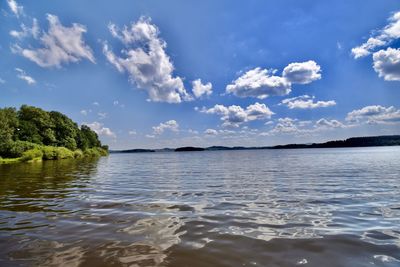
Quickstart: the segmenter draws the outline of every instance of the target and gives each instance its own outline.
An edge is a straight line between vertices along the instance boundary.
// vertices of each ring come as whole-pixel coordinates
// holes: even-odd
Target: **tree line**
[[[102,145],[96,133],[84,124],[80,126],[65,115],[56,111],[46,111],[40,108],[26,105],[22,105],[19,110],[12,107],[8,107],[0,109],[0,157],[9,158],[21,157],[24,152],[33,148],[48,147],[65,148],[71,151],[92,152],[97,149],[97,151],[108,151],[108,147]]]

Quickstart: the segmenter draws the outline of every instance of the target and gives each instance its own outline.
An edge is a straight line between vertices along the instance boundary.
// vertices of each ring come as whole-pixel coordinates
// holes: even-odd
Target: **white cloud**
[[[213,136],[218,135],[218,131],[214,129],[206,129],[204,132],[205,134],[209,136]]]
[[[25,73],[25,71],[19,68],[15,68],[16,71],[18,72],[17,77],[20,79],[25,81],[28,85],[32,85],[36,84],[36,80],[30,76]]]
[[[114,24],[109,24],[109,29],[113,37],[117,38],[126,46],[122,51],[122,56],[118,56],[111,50],[106,41],[103,46],[103,52],[110,63],[116,67],[118,71],[128,73],[130,81],[134,83],[140,89],[146,90],[149,96],[149,100],[157,102],[179,103],[183,101],[188,101],[193,99],[186,91],[181,76],[173,77],[174,66],[165,50],[166,46],[166,42],[159,37],[159,31],[156,25],[152,24],[150,18],[141,17],[137,22],[123,28],[122,30],[118,29]]]
[[[5,80],[1,78],[0,79],[0,84],[4,84],[5,82]]]
[[[241,107],[236,105],[232,105],[227,107],[226,106],[217,104],[212,108],[207,109],[205,108],[201,109],[200,112],[208,114],[213,114],[220,115],[223,122],[223,127],[237,127],[242,123],[255,120],[268,119],[274,114],[265,104],[256,103],[248,106],[245,110]]]
[[[127,133],[130,135],[135,135],[138,133],[134,130],[132,130]]]
[[[289,94],[291,91],[291,83],[285,79],[281,77],[273,75],[271,71],[266,69],[261,69],[259,67],[248,71],[244,74],[238,78],[226,87],[226,92],[231,93],[239,97],[256,97],[262,99],[272,95],[272,96],[276,95],[280,96]]]
[[[83,124],[88,126],[89,127],[95,132],[99,135],[104,136],[115,138],[116,138],[116,134],[113,132],[112,132],[110,128],[104,127],[104,124],[99,122],[94,122],[92,123],[83,123]]]
[[[190,129],[187,131],[192,134],[195,134],[196,135],[200,133],[196,130]]]
[[[234,81],[226,87],[226,92],[239,97],[255,97],[261,99],[263,99],[269,96],[281,96],[289,94],[292,89],[292,84],[307,84],[319,79],[321,79],[321,68],[315,61],[309,60],[309,61],[298,63],[292,63],[285,67],[282,73],[282,77],[274,75],[277,70],[262,69],[258,67],[248,71]]]
[[[390,44],[393,41],[400,38],[400,10],[392,15],[389,19],[389,23],[382,29],[374,32],[365,43],[352,49],[352,53],[355,59],[359,58],[364,57],[372,53],[374,49],[383,46]]]
[[[18,5],[18,3],[14,0],[7,0],[8,5],[11,11],[18,17],[23,14],[23,7],[22,5]]]
[[[287,118],[280,118],[279,117],[278,122],[276,125],[272,130],[267,133],[269,134],[289,134],[298,133],[301,131],[296,124],[297,119],[294,119],[286,117]]]
[[[377,51],[373,55],[373,64],[374,70],[378,73],[379,77],[383,77],[384,80],[389,81],[400,81],[400,49],[387,48],[389,49]]]
[[[165,130],[169,130],[174,132],[178,132],[179,130],[179,124],[174,120],[170,120],[164,123],[161,123],[157,126],[152,127],[153,129],[153,133],[159,135],[163,133],[164,133]]]
[[[312,109],[326,107],[335,106],[336,104],[337,103],[333,100],[325,101],[319,101],[315,102],[314,100],[315,98],[316,97],[307,95],[303,95],[297,97],[285,99],[281,101],[281,104],[285,105],[290,109]]]
[[[92,103],[92,105],[97,106],[101,105],[99,103],[95,101],[95,102]]]
[[[328,120],[324,118],[322,118],[315,123],[315,127],[330,128],[341,128],[345,127],[345,125],[337,120]]]
[[[310,135],[318,133],[318,132],[350,127],[350,125],[346,125],[339,121],[334,119],[330,120],[323,118],[316,121],[303,121],[296,119],[285,117],[287,118],[279,118],[275,126],[269,131],[260,133],[260,135],[264,136],[281,135],[290,135],[299,136]]]
[[[355,122],[362,123],[364,122],[372,124],[387,124],[400,123],[400,110],[392,106],[388,107],[377,105],[373,105],[371,106],[367,106],[362,108],[358,110],[353,110],[347,114],[346,120],[350,122]]]
[[[90,113],[93,112],[89,109],[90,110],[81,110],[80,113],[85,116],[87,116],[89,112]]]
[[[118,107],[124,108],[125,106],[125,105],[121,103],[117,100],[116,100],[114,101],[113,102],[114,107],[115,106],[120,106]]]
[[[107,117],[107,113],[103,112],[99,112],[97,113],[98,115],[100,120],[105,119]]]
[[[61,24],[57,16],[48,14],[47,19],[49,22],[49,28],[47,33],[43,33],[39,40],[43,47],[36,49],[30,49],[22,48],[18,45],[14,45],[11,50],[14,52],[20,54],[42,67],[59,67],[65,63],[78,62],[82,59],[87,59],[95,64],[95,60],[91,48],[87,45],[86,45],[83,39],[83,34],[87,31],[85,26],[75,23],[73,23],[71,27],[66,27]]]
[[[209,81],[207,84],[203,84],[201,81],[201,79],[197,79],[197,80],[192,81],[192,89],[193,93],[196,98],[199,98],[204,95],[208,96],[212,94],[212,85]]]
[[[321,78],[321,68],[315,61],[311,60],[308,61],[299,63],[298,62],[292,63],[285,67],[283,71],[282,75],[285,79],[293,84],[308,84],[316,80],[322,79]]]
[[[32,23],[32,27],[28,27],[24,24],[23,23],[19,26],[21,27],[21,31],[12,30],[10,31],[10,35],[15,38],[20,39],[27,38],[25,37],[32,36],[33,38],[37,38],[39,34],[40,31],[37,19],[34,18]]]

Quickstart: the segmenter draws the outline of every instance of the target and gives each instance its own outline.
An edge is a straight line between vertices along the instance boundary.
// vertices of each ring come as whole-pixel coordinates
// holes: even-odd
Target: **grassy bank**
[[[83,151],[79,149],[73,151],[67,148],[63,147],[59,147],[40,145],[28,142],[20,142],[15,142],[8,148],[12,157],[6,158],[0,158],[0,164],[6,164],[22,162],[30,162],[46,160],[53,160],[68,159],[89,157],[93,157],[108,156],[108,149],[99,147],[89,148]]]

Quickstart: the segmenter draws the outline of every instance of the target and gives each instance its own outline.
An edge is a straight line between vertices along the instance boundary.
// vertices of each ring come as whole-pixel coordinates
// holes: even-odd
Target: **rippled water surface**
[[[400,147],[384,147],[378,148],[286,150],[232,151],[170,153],[114,154],[96,161],[55,161],[27,164],[0,165],[0,266],[191,266],[352,266],[400,266]]]

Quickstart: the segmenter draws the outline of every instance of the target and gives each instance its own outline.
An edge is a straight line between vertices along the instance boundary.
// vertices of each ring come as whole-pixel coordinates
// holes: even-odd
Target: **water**
[[[30,164],[0,165],[0,266],[191,266],[352,266],[400,266],[400,147],[383,147],[378,148],[229,151],[174,153],[114,154],[96,161],[52,161]]]

